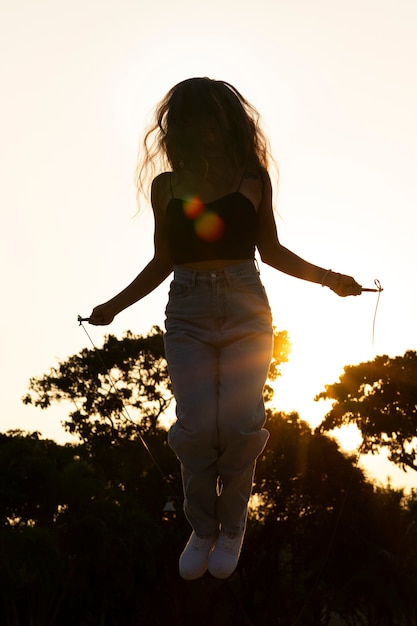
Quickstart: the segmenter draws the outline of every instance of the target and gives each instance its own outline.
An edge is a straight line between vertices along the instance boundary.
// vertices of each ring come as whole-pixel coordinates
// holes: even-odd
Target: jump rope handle
[[[379,280],[377,279],[374,280],[375,288],[363,288],[362,286],[361,292],[375,292],[380,293],[384,290],[383,289]]]

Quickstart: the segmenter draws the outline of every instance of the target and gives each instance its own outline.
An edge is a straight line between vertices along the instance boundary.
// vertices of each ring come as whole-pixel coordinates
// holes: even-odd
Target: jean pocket
[[[175,279],[170,283],[169,294],[169,298],[178,298],[183,297],[189,294],[192,290],[192,284],[187,282]]]
[[[236,291],[244,294],[251,295],[258,295],[267,300],[266,292],[258,274],[251,273],[247,274],[237,275],[233,277],[232,286]]]

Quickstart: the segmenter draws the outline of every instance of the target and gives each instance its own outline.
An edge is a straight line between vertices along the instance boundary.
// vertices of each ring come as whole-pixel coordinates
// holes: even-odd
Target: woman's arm
[[[114,318],[118,313],[127,308],[141,299],[151,292],[163,282],[171,272],[173,267],[166,234],[165,216],[160,204],[159,197],[159,181],[157,177],[152,184],[151,198],[155,221],[154,242],[154,255],[152,259],[133,281],[128,286],[115,296],[105,303],[95,307],[92,312],[88,322],[94,325],[106,325],[112,322]]]
[[[327,286],[341,296],[352,295],[360,295],[361,287],[352,277],[336,273],[310,263],[283,246],[279,241],[272,206],[272,191],[270,179],[266,170],[263,174],[263,195],[259,210],[259,216],[257,240],[257,247],[263,262],[285,273],[301,279]]]

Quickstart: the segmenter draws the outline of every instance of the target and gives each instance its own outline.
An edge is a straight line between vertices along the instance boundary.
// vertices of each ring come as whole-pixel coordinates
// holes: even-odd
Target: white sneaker
[[[208,565],[208,557],[216,541],[218,534],[207,536],[199,536],[193,531],[179,559],[179,572],[181,577],[186,580],[193,580],[203,576],[207,569]]]
[[[213,576],[220,579],[224,579],[230,576],[236,568],[239,558],[243,542],[244,533],[231,534],[221,531],[213,551],[210,553],[208,561],[208,570]]]

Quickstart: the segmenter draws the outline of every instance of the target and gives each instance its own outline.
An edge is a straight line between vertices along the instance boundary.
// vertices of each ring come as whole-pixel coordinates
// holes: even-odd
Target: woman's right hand
[[[113,308],[107,303],[96,306],[95,308],[94,308],[88,320],[90,324],[95,325],[106,325],[110,324],[113,320],[116,314]]]

